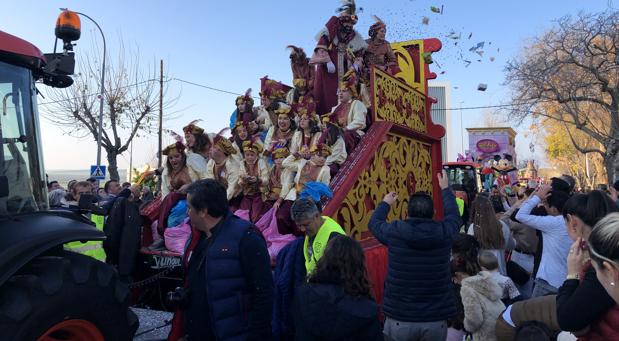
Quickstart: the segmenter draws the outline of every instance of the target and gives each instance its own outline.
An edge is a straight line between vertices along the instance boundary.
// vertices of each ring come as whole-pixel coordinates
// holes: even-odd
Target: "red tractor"
[[[63,52],[44,55],[34,44],[0,31],[0,97],[3,103],[0,118],[0,222],[0,339],[5,340],[131,340],[138,326],[138,320],[129,307],[129,290],[127,285],[121,282],[115,270],[110,266],[87,256],[65,250],[63,245],[70,242],[102,240],[106,237],[83,215],[87,212],[80,210],[49,210],[41,144],[39,117],[37,109],[37,84],[63,88],[71,85],[75,61],[71,42],[80,38],[80,19],[74,12],[64,11],[57,20],[56,37],[63,41]]]
[[[449,182],[456,194],[456,196],[464,200],[465,204],[469,205],[475,198],[475,197],[482,187],[480,172],[480,166],[473,162],[448,162],[443,165],[443,169],[445,169],[449,178]]]

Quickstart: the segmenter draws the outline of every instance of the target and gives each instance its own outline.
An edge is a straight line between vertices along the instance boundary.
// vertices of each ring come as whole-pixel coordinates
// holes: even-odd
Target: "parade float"
[[[431,55],[441,49],[441,42],[437,39],[419,39],[390,44],[395,56],[395,63],[387,68],[369,67],[366,96],[368,128],[330,183],[333,197],[324,203],[323,215],[332,217],[343,227],[348,235],[360,241],[365,251],[369,276],[378,302],[382,301],[383,285],[387,270],[387,249],[374,238],[368,229],[368,223],[376,204],[390,191],[396,192],[400,199],[391,210],[388,219],[403,219],[407,217],[408,198],[412,194],[420,191],[432,194],[438,218],[442,217],[442,204],[436,174],[441,171],[441,139],[445,133],[445,128],[432,122],[431,107],[436,100],[428,96],[428,81],[438,76],[430,71]],[[160,281],[172,281],[166,287],[171,287],[181,264],[180,254],[172,252],[141,249],[141,262],[147,270],[136,278],[146,278],[144,284]],[[264,77],[261,81],[263,94],[267,92],[265,86],[283,93],[287,92],[292,87]],[[317,78],[313,91],[319,91],[322,75],[313,73],[308,77]],[[293,66],[293,79],[298,75]],[[150,240],[144,240],[143,245],[149,245]],[[157,297],[159,292],[146,295]]]

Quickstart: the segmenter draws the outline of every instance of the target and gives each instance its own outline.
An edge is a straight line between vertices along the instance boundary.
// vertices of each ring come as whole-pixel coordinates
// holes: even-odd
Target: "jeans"
[[[538,278],[536,278],[534,286],[533,291],[531,296],[532,298],[537,297],[549,295],[558,293],[558,289],[549,284],[548,282],[542,279]]]
[[[447,335],[447,321],[425,322],[404,322],[395,320],[387,317],[385,323],[383,332],[386,336],[385,340],[400,341],[442,341],[446,339]]]

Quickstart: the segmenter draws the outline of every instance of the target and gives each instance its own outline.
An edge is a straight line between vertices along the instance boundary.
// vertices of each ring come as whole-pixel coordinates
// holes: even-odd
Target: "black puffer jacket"
[[[444,189],[442,193],[445,217],[441,222],[430,219],[414,218],[385,222],[390,209],[388,203],[380,202],[369,221],[369,229],[380,242],[388,247],[388,271],[386,281],[383,308],[386,316],[399,321],[408,322],[425,322],[442,321],[457,314],[452,289],[450,266],[450,256],[453,239],[458,233],[462,223],[454,196],[450,189]]]
[[[341,286],[333,284],[322,284],[310,283],[299,287],[296,291],[294,304],[295,332],[295,340],[300,341],[310,340],[314,341],[329,340],[364,340],[371,341],[384,339],[378,318],[378,308],[375,302],[368,298],[354,297],[346,294]]]

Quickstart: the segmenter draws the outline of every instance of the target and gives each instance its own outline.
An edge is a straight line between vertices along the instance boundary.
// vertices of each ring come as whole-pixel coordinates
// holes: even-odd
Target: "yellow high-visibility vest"
[[[74,252],[86,255],[94,258],[100,261],[104,262],[106,258],[105,250],[104,252],[101,241],[88,241],[85,243],[78,241],[74,241],[64,245],[64,249]],[[103,231],[103,227],[105,222],[105,217],[100,215],[91,214],[91,220],[95,225],[98,230]]]
[[[308,275],[314,270],[318,261],[322,256],[329,240],[331,233],[337,233],[345,235],[345,232],[338,223],[329,217],[323,215],[324,222],[318,231],[317,235],[316,235],[312,244],[312,252],[310,256],[308,249],[309,238],[306,234],[303,249],[305,260],[306,271]]]

